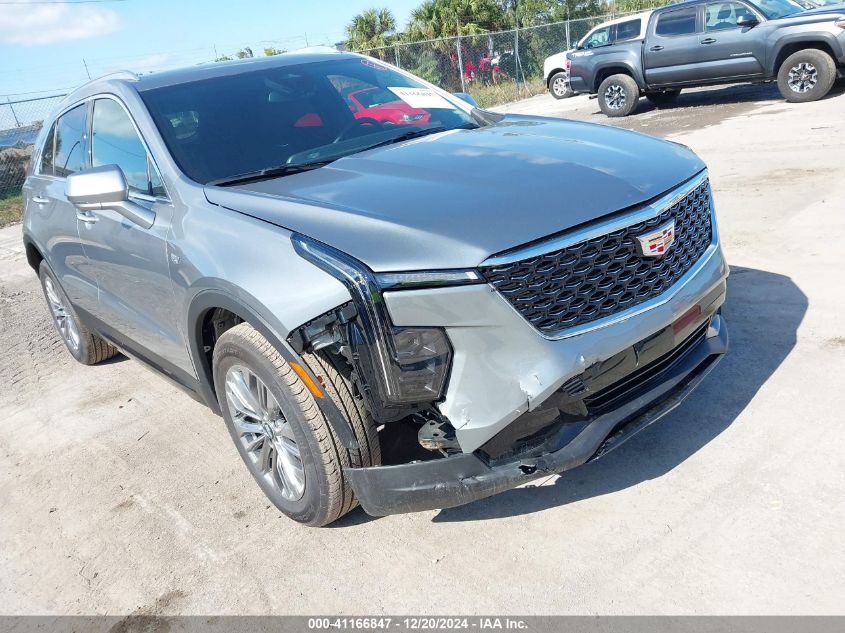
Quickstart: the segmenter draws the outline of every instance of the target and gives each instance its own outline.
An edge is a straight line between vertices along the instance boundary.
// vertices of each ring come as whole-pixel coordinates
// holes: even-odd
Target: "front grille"
[[[567,329],[613,315],[660,295],[680,279],[702,256],[712,240],[709,181],[705,179],[678,202],[651,219],[551,252],[510,263],[480,268],[484,278],[500,292],[527,320],[543,334],[556,335]],[[644,257],[637,252],[637,236],[653,230],[675,219],[675,241],[662,258]]]

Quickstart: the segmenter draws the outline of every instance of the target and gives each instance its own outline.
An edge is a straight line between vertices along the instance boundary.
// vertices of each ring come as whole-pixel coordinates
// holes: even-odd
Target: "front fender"
[[[778,71],[778,65],[782,58],[782,51],[788,46],[799,44],[805,44],[811,48],[818,48],[817,44],[825,44],[833,53],[836,60],[840,63],[845,62],[845,31],[831,25],[817,24],[812,32],[807,32],[806,27],[799,25],[780,29],[773,34],[773,38],[767,47],[770,52],[767,61],[767,71],[770,76],[775,76]]]
[[[314,385],[321,385],[319,379],[280,333],[278,321],[252,298],[236,290],[234,294],[219,289],[207,289],[197,293],[191,302],[187,315],[190,352],[198,373],[200,394],[210,408],[217,413],[221,414],[221,408],[214,390],[212,368],[207,359],[206,351],[202,346],[202,328],[205,317],[210,310],[222,308],[236,315],[242,320],[248,323],[270,342],[288,363],[296,363],[308,376]],[[341,442],[349,449],[357,449],[358,445],[349,422],[325,391],[322,397],[316,396],[319,406]],[[221,285],[232,286],[221,281]]]

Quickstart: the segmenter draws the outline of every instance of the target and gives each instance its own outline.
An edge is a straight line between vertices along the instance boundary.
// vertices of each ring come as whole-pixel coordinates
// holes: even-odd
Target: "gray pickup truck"
[[[655,105],[662,106],[675,100],[682,88],[749,81],[777,81],[780,92],[788,102],[814,101],[826,96],[845,67],[845,4],[829,5],[808,11],[792,0],[734,0],[724,1],[690,0],[662,7],[651,14],[644,40],[619,41],[611,35],[605,46],[573,51],[570,55],[570,80],[572,91],[597,95],[601,109],[608,117],[626,116],[634,111],[642,94]]]

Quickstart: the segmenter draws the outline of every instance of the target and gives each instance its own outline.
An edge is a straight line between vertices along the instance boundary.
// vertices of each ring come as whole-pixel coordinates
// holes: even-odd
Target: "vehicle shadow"
[[[776,371],[795,345],[797,329],[807,310],[807,298],[789,277],[765,271],[734,267],[728,285],[728,300],[723,309],[730,335],[730,350],[703,384],[680,407],[604,458],[557,476],[552,485],[522,487],[460,507],[442,510],[433,518],[433,522],[455,522],[483,520],[523,515],[618,491],[661,476],[675,468],[730,426],[772,374]]]
[[[641,99],[636,109],[631,116],[643,115],[657,110],[669,112],[677,110],[707,106],[752,104],[764,101],[784,101],[775,82],[759,84],[737,84],[692,91],[683,91],[673,103],[657,107],[645,98]],[[828,99],[845,93],[845,81],[839,80],[824,99]]]

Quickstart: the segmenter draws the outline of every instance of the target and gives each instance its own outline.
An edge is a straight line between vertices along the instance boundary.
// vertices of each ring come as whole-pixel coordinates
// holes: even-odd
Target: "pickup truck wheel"
[[[637,106],[640,94],[639,89],[634,79],[628,75],[622,74],[616,74],[605,79],[598,88],[598,99],[600,108],[604,114],[610,117],[623,117],[632,113]]]
[[[564,72],[558,72],[552,76],[549,82],[549,90],[552,96],[557,99],[561,99],[568,98],[574,95],[574,91],[571,90],[568,73]]]
[[[777,78],[778,87],[783,97],[789,102],[808,102],[818,100],[828,94],[836,80],[836,69],[834,60],[825,52],[817,49],[806,49],[797,52],[787,57],[779,68]]]
[[[345,467],[380,465],[380,450],[375,425],[355,393],[346,370],[322,353],[306,355],[302,358],[320,379],[321,385],[352,424],[359,446],[359,450],[348,450],[337,438],[312,394],[296,373],[271,344],[249,324],[242,323],[224,332],[215,345],[213,356],[214,381],[224,419],[241,457],[265,494],[284,514],[296,521],[311,526],[322,526],[333,522],[357,506],[352,490],[343,473]]]
[[[42,287],[53,322],[59,334],[72,356],[81,363],[87,365],[94,365],[116,355],[118,350],[99,336],[89,330],[79,318],[66,294],[60,285],[46,261],[42,261],[39,270],[39,275]]]
[[[645,95],[648,100],[658,108],[674,103],[680,94],[681,90],[671,90],[671,91],[648,93]]]

